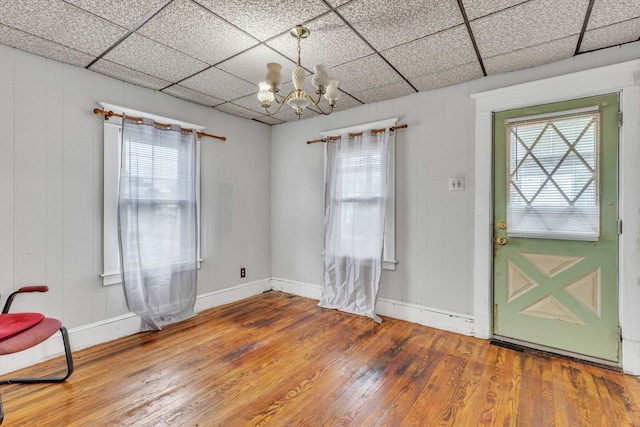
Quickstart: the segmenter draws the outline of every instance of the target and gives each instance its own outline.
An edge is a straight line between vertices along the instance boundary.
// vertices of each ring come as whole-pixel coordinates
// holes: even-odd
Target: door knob
[[[496,243],[501,246],[503,246],[507,244],[507,239],[505,237],[501,237],[496,239]]]

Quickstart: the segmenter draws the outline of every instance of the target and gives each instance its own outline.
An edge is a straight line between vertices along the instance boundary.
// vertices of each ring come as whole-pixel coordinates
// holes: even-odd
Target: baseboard
[[[141,319],[132,313],[77,327],[68,329],[70,343],[73,351],[79,350],[134,334],[140,331]],[[5,374],[64,354],[62,340],[59,333],[56,334],[43,343],[33,348],[14,354],[2,356],[0,360],[0,374]],[[227,288],[220,290],[198,295],[194,309],[198,312],[253,296],[271,289],[271,281],[269,278]]]
[[[439,310],[422,306],[379,297],[375,308],[377,314],[411,322],[426,326],[466,335],[474,335],[474,320],[473,316]],[[273,289],[305,297],[320,300],[322,287],[318,285],[278,278],[271,279]]]

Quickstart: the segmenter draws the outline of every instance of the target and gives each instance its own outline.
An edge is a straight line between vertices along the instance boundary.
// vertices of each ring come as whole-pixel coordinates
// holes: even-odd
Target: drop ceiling
[[[315,64],[325,63],[333,79],[339,80],[342,94],[338,101],[337,111],[480,78],[549,63],[586,52],[640,40],[640,0],[628,0],[246,0],[1,0],[0,5],[0,43],[145,87],[234,115],[271,124],[276,124],[298,119],[292,109],[286,106],[275,116],[267,116],[256,98],[257,83],[265,79],[267,61],[283,64],[284,90],[291,89],[290,74],[297,58],[296,41],[288,33],[298,23],[310,28],[311,36],[302,41],[302,65],[311,73]],[[308,108],[302,118],[315,116],[319,112]]]

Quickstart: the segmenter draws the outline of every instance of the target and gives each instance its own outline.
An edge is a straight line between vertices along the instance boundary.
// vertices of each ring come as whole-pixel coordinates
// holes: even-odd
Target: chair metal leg
[[[74,370],[74,365],[67,330],[64,326],[60,326],[60,331],[62,336],[65,352],[67,368],[67,373],[62,377],[51,377],[29,378],[9,378],[0,380],[0,385],[20,383],[24,384],[41,383],[54,383],[63,382],[71,375]]]

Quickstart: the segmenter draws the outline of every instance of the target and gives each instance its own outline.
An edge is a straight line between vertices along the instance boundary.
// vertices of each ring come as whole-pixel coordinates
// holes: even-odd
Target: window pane
[[[597,240],[599,232],[598,173],[598,111],[570,116],[560,116],[543,120],[527,122],[514,122],[507,125],[509,146],[508,161],[508,201],[507,208],[508,236],[564,239]]]

